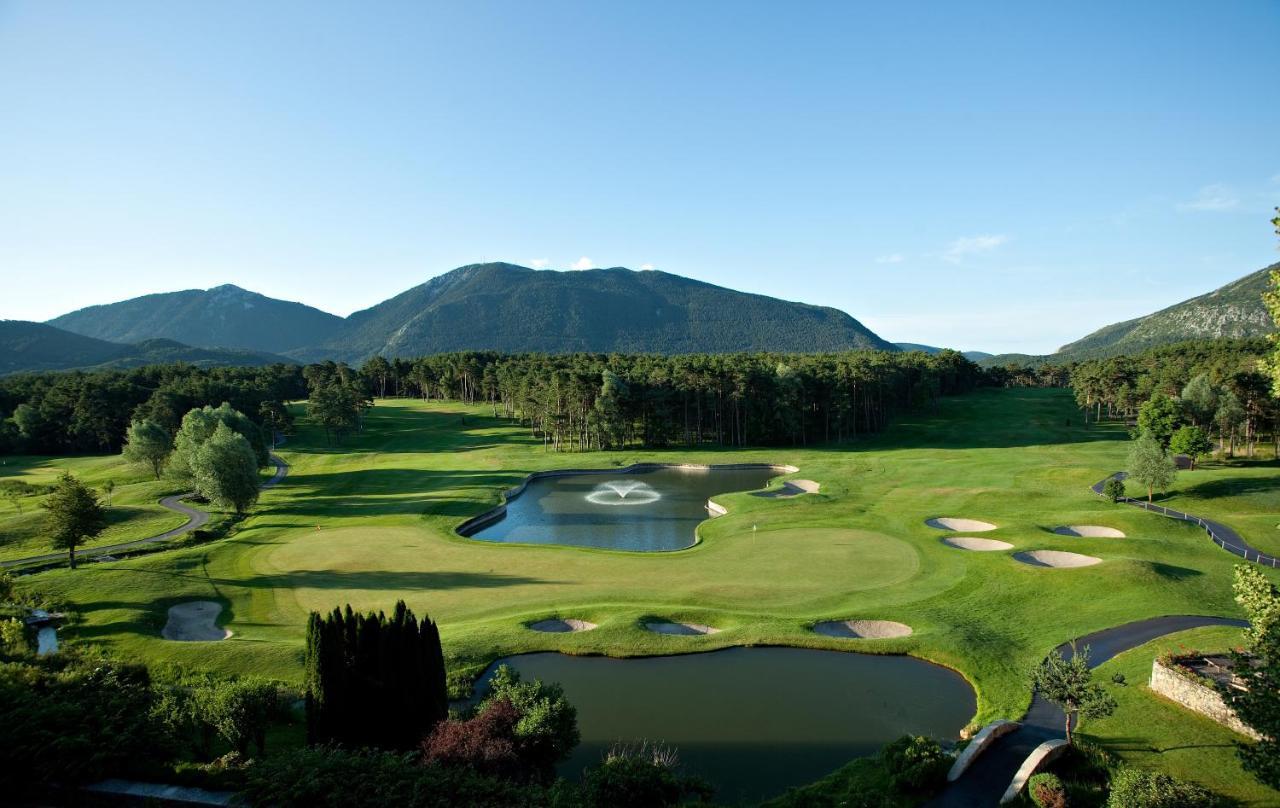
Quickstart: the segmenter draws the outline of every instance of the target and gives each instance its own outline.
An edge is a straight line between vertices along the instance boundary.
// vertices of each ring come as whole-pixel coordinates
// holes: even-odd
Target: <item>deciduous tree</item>
[[[127,430],[123,454],[126,461],[147,466],[152,472],[156,480],[160,479],[161,474],[172,450],[172,439],[166,430],[157,423],[149,419],[140,419],[132,422]]]
[[[1186,455],[1191,460],[1191,469],[1194,469],[1198,458],[1210,454],[1213,448],[1213,444],[1209,437],[1199,426],[1181,426],[1173,435],[1170,440],[1170,449],[1173,453]]]
[[[71,474],[65,472],[43,504],[46,511],[46,529],[50,536],[54,549],[67,549],[70,566],[73,570],[76,566],[75,552],[78,546],[98,535],[106,528],[106,518],[96,494]]]
[[[258,468],[253,450],[244,436],[234,431],[225,424],[219,423],[210,438],[197,447],[189,464],[195,491],[217,505],[232,508],[238,513],[243,513],[256,502],[259,494]]]
[[[1175,463],[1155,437],[1148,434],[1142,434],[1132,443],[1127,462],[1128,477],[1148,490],[1148,503],[1152,502],[1154,490],[1166,490],[1174,481],[1177,471]]]

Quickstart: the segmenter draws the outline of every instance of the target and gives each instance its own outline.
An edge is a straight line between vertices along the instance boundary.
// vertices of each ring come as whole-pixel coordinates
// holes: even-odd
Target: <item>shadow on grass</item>
[[[1280,474],[1263,477],[1240,477],[1212,480],[1185,487],[1176,493],[1188,496],[1206,499],[1246,495],[1250,494],[1280,492]]]
[[[378,590],[434,590],[476,588],[484,589],[533,584],[559,584],[564,582],[540,578],[488,572],[454,571],[382,571],[304,570],[234,579],[185,573],[124,567],[117,567],[112,572],[129,572],[144,576],[184,579],[219,586],[259,589],[300,588]],[[83,611],[111,608],[151,608],[150,602],[95,601],[81,604],[78,608]],[[179,599],[170,596],[158,599],[176,603]],[[199,594],[181,599],[199,599]]]
[[[1168,580],[1181,581],[1201,576],[1204,574],[1199,570],[1158,562],[1151,562],[1150,567],[1157,575]]]

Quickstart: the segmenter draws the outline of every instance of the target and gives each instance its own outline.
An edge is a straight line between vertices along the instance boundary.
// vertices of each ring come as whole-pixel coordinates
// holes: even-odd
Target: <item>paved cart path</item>
[[[1065,737],[1065,715],[1059,708],[1036,693],[1020,728],[994,742],[957,781],[949,784],[943,792],[925,805],[931,808],[990,808],[996,806],[1025,758],[1043,741]],[[1184,615],[1151,618],[1088,634],[1075,640],[1076,647],[1090,646],[1090,668],[1095,668],[1121,653],[1168,634],[1206,626],[1224,626],[1247,627],[1246,621],[1219,617]],[[1065,643],[1057,648],[1068,659],[1074,652],[1071,643]]]
[[[184,535],[205,525],[209,520],[209,514],[184,503],[184,499],[194,496],[192,492],[163,497],[159,503],[162,507],[187,516],[188,521],[179,527],[150,537],[109,545],[100,546],[77,551],[76,556],[78,561],[166,542]],[[53,552],[14,560],[0,561],[0,568],[31,564],[39,564],[56,562],[67,558],[67,552]],[[273,476],[263,483],[261,488],[266,489],[279,484],[288,474],[288,464],[273,452],[268,458],[275,469]]]

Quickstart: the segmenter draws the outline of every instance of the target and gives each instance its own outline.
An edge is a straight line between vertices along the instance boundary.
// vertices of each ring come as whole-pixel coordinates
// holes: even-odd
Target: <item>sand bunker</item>
[[[161,633],[164,639],[176,641],[215,641],[224,640],[233,635],[231,631],[217,626],[215,622],[222,609],[222,604],[210,601],[193,601],[172,606],[168,611],[168,620]]]
[[[1108,527],[1095,525],[1071,525],[1054,527],[1053,532],[1059,535],[1078,537],[1109,538],[1124,538],[1125,534],[1120,530]]]
[[[1012,549],[1013,545],[1004,541],[971,537],[948,537],[941,540],[944,544],[958,549],[981,552],[988,552]]]
[[[927,525],[936,529],[963,532],[983,532],[997,529],[997,525],[982,521],[962,518],[941,517],[926,520]]]
[[[860,639],[884,639],[910,636],[913,632],[912,628],[899,622],[879,620],[847,620],[845,621],[827,621],[818,623],[812,628],[816,633],[830,637]]]
[[[535,631],[553,633],[567,633],[589,631],[597,628],[597,624],[573,618],[561,619],[557,618],[543,620],[528,624],[528,628]]]
[[[780,488],[756,493],[756,496],[768,498],[786,498],[793,497],[808,493],[817,493],[820,489],[820,484],[811,480],[791,480],[783,483]]]
[[[1057,568],[1069,568],[1089,566],[1101,563],[1102,559],[1077,553],[1047,550],[1037,550],[1016,553],[1012,556],[1022,563],[1034,566]]]
[[[660,634],[686,636],[705,635],[719,633],[721,629],[701,624],[678,622],[655,621],[644,623],[644,627],[649,631]]]

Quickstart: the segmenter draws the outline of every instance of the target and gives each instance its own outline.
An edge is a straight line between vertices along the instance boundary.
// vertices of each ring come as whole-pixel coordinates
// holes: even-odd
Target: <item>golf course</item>
[[[232,537],[199,546],[25,578],[49,596],[75,604],[81,620],[63,631],[66,638],[103,645],[120,656],[298,681],[306,615],[349,603],[356,609],[387,608],[399,598],[439,623],[453,687],[457,693],[494,658],[537,650],[618,656],[678,654],[739,645],[771,645],[912,654],[960,672],[978,693],[973,725],[1022,714],[1031,698],[1025,672],[1054,646],[1075,636],[1165,613],[1240,616],[1229,589],[1234,560],[1194,526],[1103,501],[1088,486],[1124,465],[1124,426],[1083,424],[1068,392],[1057,390],[985,390],[941,400],[935,409],[902,417],[887,432],[852,443],[762,450],[553,453],[517,424],[491,417],[486,408],[402,399],[378,400],[359,433],[331,446],[298,406],[298,431],[278,453],[291,467],[286,481],[269,491]],[[550,545],[497,544],[459,536],[458,524],[499,504],[501,494],[538,470],[617,467],[638,463],[790,464],[821,491],[792,497],[759,497],[743,491],[715,497],[728,513],[697,526],[697,543],[682,551],[643,553]],[[1274,476],[1256,470],[1210,467],[1182,474],[1168,501],[1233,524],[1257,546],[1275,545],[1275,526],[1257,515],[1260,497],[1275,497]],[[222,604],[218,623],[234,632],[226,642],[191,644],[167,641],[160,636],[170,606],[197,599]],[[975,519],[997,526],[979,535],[1012,545],[1005,551],[975,552],[943,540],[956,534],[925,524],[939,517]],[[911,628],[910,636],[857,639],[815,633],[813,625],[830,620],[895,621]],[[1063,568],[1020,563],[1013,555],[1056,550],[1101,559],[1091,566]],[[653,620],[680,621],[719,628],[713,635],[677,636],[645,630]],[[592,631],[551,633],[529,630],[529,623],[557,617],[591,622]],[[1123,532],[1124,538],[1066,536],[1053,532],[1062,525],[1101,525]]]

